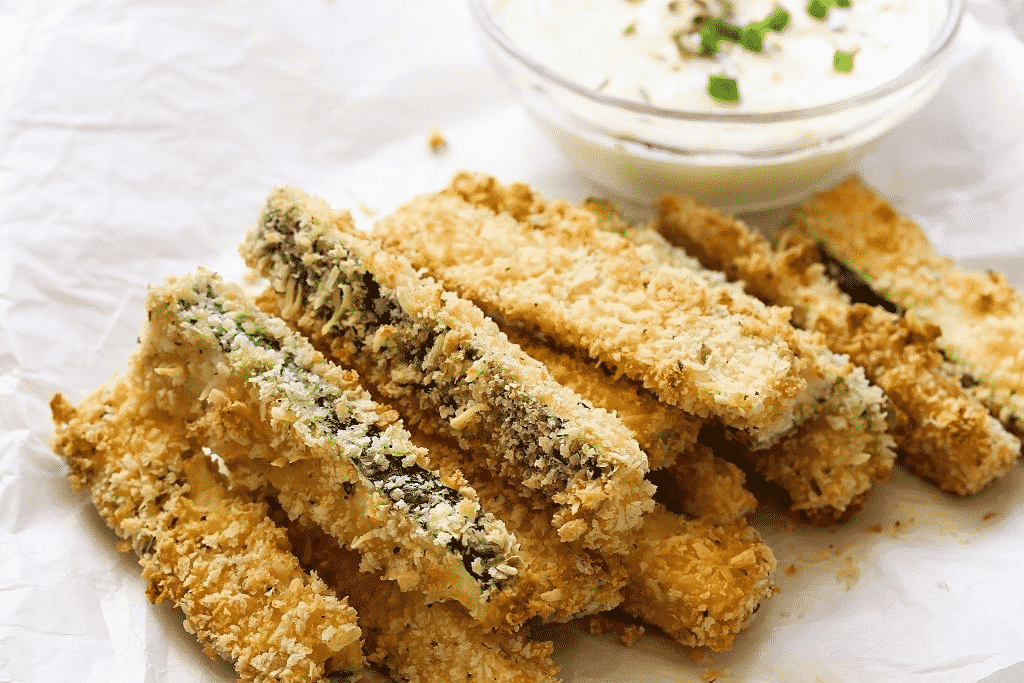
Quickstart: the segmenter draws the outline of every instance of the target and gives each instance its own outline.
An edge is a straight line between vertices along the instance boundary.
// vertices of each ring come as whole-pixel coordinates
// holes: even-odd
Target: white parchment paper
[[[124,365],[138,335],[146,284],[205,265],[235,279],[244,272],[235,248],[272,185],[297,184],[353,211],[365,225],[416,193],[439,189],[458,168],[481,170],[575,200],[596,192],[551,149],[482,58],[462,0],[266,0],[262,2],[173,0],[7,0],[0,3],[0,682],[167,683],[234,680],[229,666],[206,659],[172,608],[147,603],[135,558],[116,553],[114,540],[84,495],[70,490],[61,461],[50,451],[49,399],[58,390],[76,402]],[[779,593],[767,602],[733,652],[702,659],[651,631],[630,649],[570,625],[550,628],[564,680],[573,682],[688,681],[812,682],[1021,680],[1024,644],[1024,474],[1020,470],[972,500],[953,500],[901,472],[879,487],[865,511],[841,530],[794,528],[767,514],[753,519],[779,556]],[[972,267],[1002,269],[1024,287],[1024,1],[971,0],[949,84],[926,109],[892,133],[862,165],[865,178],[926,227],[941,249]],[[450,143],[441,155],[430,152],[426,139],[436,127]]]

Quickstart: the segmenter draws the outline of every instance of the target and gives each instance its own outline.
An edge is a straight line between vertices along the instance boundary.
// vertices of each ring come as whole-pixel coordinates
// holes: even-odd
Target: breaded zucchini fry
[[[317,577],[306,574],[290,551],[285,534],[268,519],[265,508],[227,490],[204,457],[186,438],[183,426],[153,413],[148,396],[124,379],[111,387],[103,387],[74,408],[59,393],[51,403],[56,429],[54,447],[69,465],[69,475],[76,488],[88,488],[101,517],[122,540],[119,550],[134,549],[140,560],[149,598],[156,603],[168,600],[185,614],[184,626],[204,647],[206,654],[232,662],[241,680],[255,682],[348,680],[364,668],[355,612]]]
[[[819,194],[794,211],[786,226],[817,242],[877,295],[922,320],[939,326],[942,335],[935,341],[948,359],[962,369],[968,384],[978,383],[978,394],[1013,433],[1024,437],[1024,347],[1019,338],[1024,325],[1024,297],[1000,273],[972,273],[959,268],[953,260],[937,253],[922,228],[852,176],[831,190]]]
[[[659,506],[647,518],[634,550],[624,557],[631,579],[625,590],[625,599],[621,607],[628,613],[660,627],[684,645],[723,651],[730,649],[736,635],[749,627],[753,615],[761,603],[773,594],[775,587],[772,577],[776,564],[774,554],[761,540],[757,531],[741,520],[729,525],[717,526],[705,520],[689,520],[671,513]]]
[[[427,466],[424,450],[415,446],[394,411],[373,402],[354,374],[329,363],[282,320],[261,312],[239,289],[203,271],[149,291],[148,320],[133,367],[141,388],[149,393],[158,407],[173,417],[188,422],[190,433],[222,456],[237,483],[253,491],[272,490],[291,518],[306,517],[347,546],[360,550],[364,570],[381,569],[404,589],[417,589],[434,599],[456,599],[482,619],[490,618],[487,599],[516,577],[516,541],[500,521],[482,511],[473,489],[446,481]]]
[[[554,524],[562,539],[612,553],[623,551],[629,531],[639,526],[642,514],[651,509],[653,488],[643,479],[649,464],[629,430],[605,411],[588,406],[578,395],[554,381],[546,368],[514,346],[478,308],[418,274],[405,260],[387,252],[355,230],[347,212],[333,212],[323,201],[284,187],[270,196],[258,224],[249,234],[242,250],[249,266],[268,278],[280,297],[282,314],[341,363],[353,366],[374,390],[420,430],[456,439],[462,447],[480,452],[489,466],[509,484],[531,488],[555,504]]]
[[[705,422],[675,407],[659,401],[655,395],[637,383],[624,377],[618,377],[588,359],[578,350],[556,348],[537,337],[506,326],[502,331],[530,356],[544,363],[556,380],[572,389],[588,402],[615,414],[634,434],[641,448],[647,455],[652,470],[670,467],[679,459],[684,459],[695,448],[700,429]]]
[[[359,559],[356,554],[342,547],[316,527],[305,526],[300,522],[287,522],[288,535],[304,565],[318,574],[340,594],[346,594],[358,612],[359,624],[365,635],[368,660],[385,668],[394,679],[414,683],[556,683],[558,669],[551,659],[552,643],[531,641],[525,628],[516,633],[502,629],[489,630],[453,603],[430,603],[416,591],[403,592],[392,582],[358,570]]]
[[[493,598],[494,608],[505,615],[505,626],[515,627],[534,617],[546,622],[561,621],[614,608],[622,601],[621,589],[627,578],[620,556],[601,554],[573,543],[563,543],[551,523],[551,511],[527,489],[517,489],[494,477],[472,451],[465,451],[452,441],[441,440],[412,430],[412,441],[427,449],[431,465],[449,476],[464,476],[479,494],[483,509],[504,521],[520,543],[518,572],[515,584]]]
[[[717,420],[745,432],[759,445],[772,444],[815,410],[819,399],[831,391],[841,369],[821,358],[820,350],[806,335],[789,325],[788,310],[769,308],[714,272],[665,264],[645,247],[631,244],[621,235],[599,228],[593,213],[560,201],[545,201],[524,184],[502,185],[488,176],[458,174],[448,189],[437,194],[417,198],[377,224],[375,231],[387,248],[397,250],[462,295],[513,324],[540,330],[560,346],[580,348],[618,373],[640,381],[663,401],[701,418]]]
[[[698,442],[699,431],[705,422],[658,400],[654,394],[627,378],[613,376],[599,365],[585,359],[581,352],[555,348],[535,335],[529,335],[511,328],[505,328],[509,338],[530,355],[546,365],[556,380],[571,388],[592,404],[614,413],[633,431],[641,447],[647,454],[653,470],[665,470],[674,483],[675,504],[686,514],[725,523],[741,518],[756,507],[756,500],[744,486],[745,476],[737,466],[714,455],[708,447]]]
[[[794,324],[821,332],[833,352],[848,354],[853,362],[864,368],[867,378],[885,391],[895,410],[891,430],[904,466],[948,492],[964,496],[978,491],[1013,467],[1020,450],[1020,441],[1006,431],[979,401],[966,391],[934,343],[939,331],[936,326],[920,322],[912,313],[901,317],[879,307],[855,303],[828,276],[814,244],[794,232],[782,233],[779,246],[774,250],[764,237],[714,208],[685,197],[665,197],[661,202],[656,227],[669,241],[686,249],[706,266],[724,271],[731,280],[742,280],[747,291],[770,304],[792,306]]]

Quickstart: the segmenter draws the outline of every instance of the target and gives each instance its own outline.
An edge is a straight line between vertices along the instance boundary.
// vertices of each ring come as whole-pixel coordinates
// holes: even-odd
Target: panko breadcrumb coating
[[[868,378],[883,389],[895,408],[891,430],[905,467],[950,493],[965,495],[975,493],[1007,472],[1015,463],[1021,443],[1004,429],[979,401],[963,388],[959,378],[934,344],[940,329],[919,319],[912,313],[900,317],[879,307],[853,302],[829,276],[819,257],[816,245],[798,234],[784,231],[775,250],[763,236],[747,228],[742,222],[687,197],[665,197],[661,202],[656,227],[668,240],[691,251],[706,266],[724,271],[732,280],[742,280],[747,291],[770,304],[792,306],[795,325],[821,332],[832,350],[849,355],[852,361],[863,368]]]
[[[762,541],[757,531],[741,520],[728,525],[715,525],[705,520],[684,518],[659,507],[647,517],[635,549],[624,557],[631,579],[625,590],[625,599],[621,607],[627,612],[661,628],[684,645],[709,648],[720,652],[730,649],[737,634],[748,628],[759,605],[776,591],[772,576],[776,566],[774,554]]]
[[[937,325],[942,332],[936,342],[947,358],[962,369],[967,384],[978,384],[974,391],[1013,434],[1024,437],[1024,347],[1019,338],[1024,325],[1024,297],[1001,273],[973,273],[958,267],[952,259],[937,253],[921,226],[899,212],[856,177],[850,177],[829,191],[818,194],[793,212],[786,226],[818,243],[882,299],[926,322]]]
[[[75,408],[59,393],[51,403],[56,429],[54,448],[69,465],[69,475],[76,488],[87,488],[101,517],[122,540],[119,550],[134,549],[141,564],[149,598],[156,604],[167,600],[183,611],[185,630],[194,634],[208,655],[232,662],[241,681],[254,682],[352,680],[364,667],[355,612],[317,577],[306,574],[290,551],[285,534],[268,519],[266,508],[228,490],[200,450],[185,436],[183,424],[155,413],[149,396],[125,378],[110,386],[101,387]]]
[[[684,459],[695,448],[699,432],[705,421],[658,400],[656,396],[638,383],[612,373],[577,350],[557,348],[538,336],[508,327],[503,329],[512,341],[530,356],[544,363],[556,380],[572,389],[587,401],[614,414],[634,433],[640,446],[647,455],[652,471],[670,467],[679,459]]]
[[[816,410],[818,400],[839,380],[836,367],[822,362],[819,346],[789,324],[788,311],[765,306],[717,273],[664,263],[645,246],[633,245],[621,235],[601,229],[593,213],[559,200],[546,201],[525,184],[502,185],[489,176],[459,173],[442,193],[416,198],[376,224],[374,231],[386,248],[399,251],[449,287],[510,324],[538,329],[560,346],[580,348],[616,372],[640,381],[663,401],[701,418],[716,420],[744,432],[759,446],[773,443]]]
[[[382,666],[394,679],[413,683],[557,683],[558,668],[551,659],[553,643],[530,640],[526,627],[517,633],[501,629],[489,630],[454,603],[430,603],[415,591],[402,592],[394,583],[358,570],[359,556],[342,547],[316,527],[305,526],[300,522],[287,522],[288,535],[304,565],[317,573],[340,594],[346,594],[358,612],[360,626],[365,634],[367,658],[372,663]]]
[[[578,393],[586,400],[615,414],[633,431],[641,447],[647,454],[653,470],[664,470],[672,478],[677,499],[672,502],[685,513],[692,516],[730,522],[754,510],[757,502],[744,485],[746,477],[737,466],[714,455],[708,447],[698,442],[699,431],[706,422],[658,400],[656,396],[635,382],[623,377],[616,377],[578,351],[559,349],[537,336],[507,327],[506,334],[532,357],[544,363],[556,379]]]
[[[818,399],[818,409],[780,440],[767,448],[748,450],[748,457],[760,475],[783,488],[791,499],[791,508],[819,525],[847,520],[863,506],[874,484],[887,478],[891,472],[895,459],[893,438],[887,434],[891,405],[881,389],[868,382],[863,369],[850,363],[847,355],[834,353],[826,347],[824,337],[815,336],[820,362],[834,366],[839,378],[828,395]],[[632,243],[645,246],[662,262],[694,268],[702,267],[694,258],[669,242],[651,226],[628,226],[616,229]]]
[[[404,259],[387,252],[354,228],[350,215],[292,188],[278,188],[268,199],[257,224],[241,248],[248,265],[268,279],[279,296],[281,313],[340,363],[350,366],[410,423],[425,432],[456,439],[463,448],[478,451],[492,469],[509,484],[534,489],[555,505],[554,524],[561,538],[612,553],[624,551],[630,531],[639,527],[641,516],[653,506],[652,487],[644,479],[649,463],[628,429],[603,410],[587,405],[578,395],[554,381],[546,367],[523,353],[476,307],[416,272]]]
[[[381,570],[406,590],[416,588],[433,599],[455,599],[483,619],[489,618],[488,597],[516,578],[516,541],[501,521],[482,511],[473,489],[458,482],[447,482],[427,465],[424,451],[413,444],[395,412],[373,401],[353,373],[329,363],[282,320],[265,314],[237,287],[203,271],[152,289],[147,300],[148,318],[135,361],[139,382],[158,408],[188,424],[190,434],[208,444],[223,459],[237,484],[254,491],[271,490],[291,518],[305,517],[363,556],[363,570]]]
[[[527,489],[517,489],[494,477],[472,451],[463,450],[458,444],[419,433],[413,430],[413,441],[427,449],[431,464],[444,473],[457,471],[463,474],[480,496],[482,508],[504,521],[519,541],[519,569],[515,585],[493,599],[495,609],[505,613],[505,626],[517,626],[532,618],[545,622],[563,622],[576,617],[611,609],[622,601],[621,590],[628,577],[619,555],[602,555],[595,551],[562,541],[551,523],[551,511]]]

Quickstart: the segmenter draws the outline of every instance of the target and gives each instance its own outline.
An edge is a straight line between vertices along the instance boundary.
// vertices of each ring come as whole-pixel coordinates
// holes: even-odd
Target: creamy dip
[[[534,60],[574,82],[610,96],[666,108],[694,111],[728,111],[775,112],[829,103],[866,91],[897,76],[925,53],[945,15],[946,4],[935,0],[851,0],[847,9],[827,0],[827,15],[821,20],[808,13],[808,0],[491,0],[501,28]],[[700,27],[717,18],[739,28],[763,21],[782,7],[790,17],[784,29],[763,31],[763,49],[758,53],[730,40],[720,40],[713,56],[702,55]],[[718,100],[709,93],[709,78],[734,80],[739,102]]]

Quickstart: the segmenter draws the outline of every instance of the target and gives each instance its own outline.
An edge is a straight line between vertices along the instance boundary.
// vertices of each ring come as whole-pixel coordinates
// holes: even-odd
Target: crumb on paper
[[[692,662],[700,667],[709,661],[710,656],[708,651],[703,648],[693,648],[687,653]]]
[[[861,569],[856,560],[852,555],[848,555],[843,558],[845,562],[844,566],[837,572],[837,578],[845,584],[847,590],[851,590],[854,585],[858,582],[861,574]]]
[[[882,532],[884,528],[882,524],[881,523],[877,523],[868,528],[870,531],[874,533],[880,533]]]
[[[950,592],[950,588],[946,581],[941,581],[936,584],[936,585],[939,589],[944,591],[946,592]]]
[[[993,512],[987,512],[982,518],[983,521],[989,521],[997,517],[999,513]]]
[[[601,614],[595,614],[586,618],[585,623],[588,633],[595,636],[605,635],[611,633],[617,633],[620,642],[627,647],[633,647],[646,630],[641,624],[627,624]]]
[[[790,564],[785,571],[786,571],[786,574],[790,575],[794,575],[798,572],[797,568],[794,564]]]
[[[633,625],[629,625],[622,629],[619,637],[621,642],[627,647],[633,647],[643,634],[646,631],[642,625],[635,624]]]
[[[448,141],[438,128],[434,128],[431,132],[428,138],[428,144],[431,151],[435,153],[439,153],[445,150],[448,146]]]
[[[702,680],[706,683],[714,683],[724,677],[729,675],[729,669],[725,668],[721,669],[717,668],[709,668],[702,672]]]

